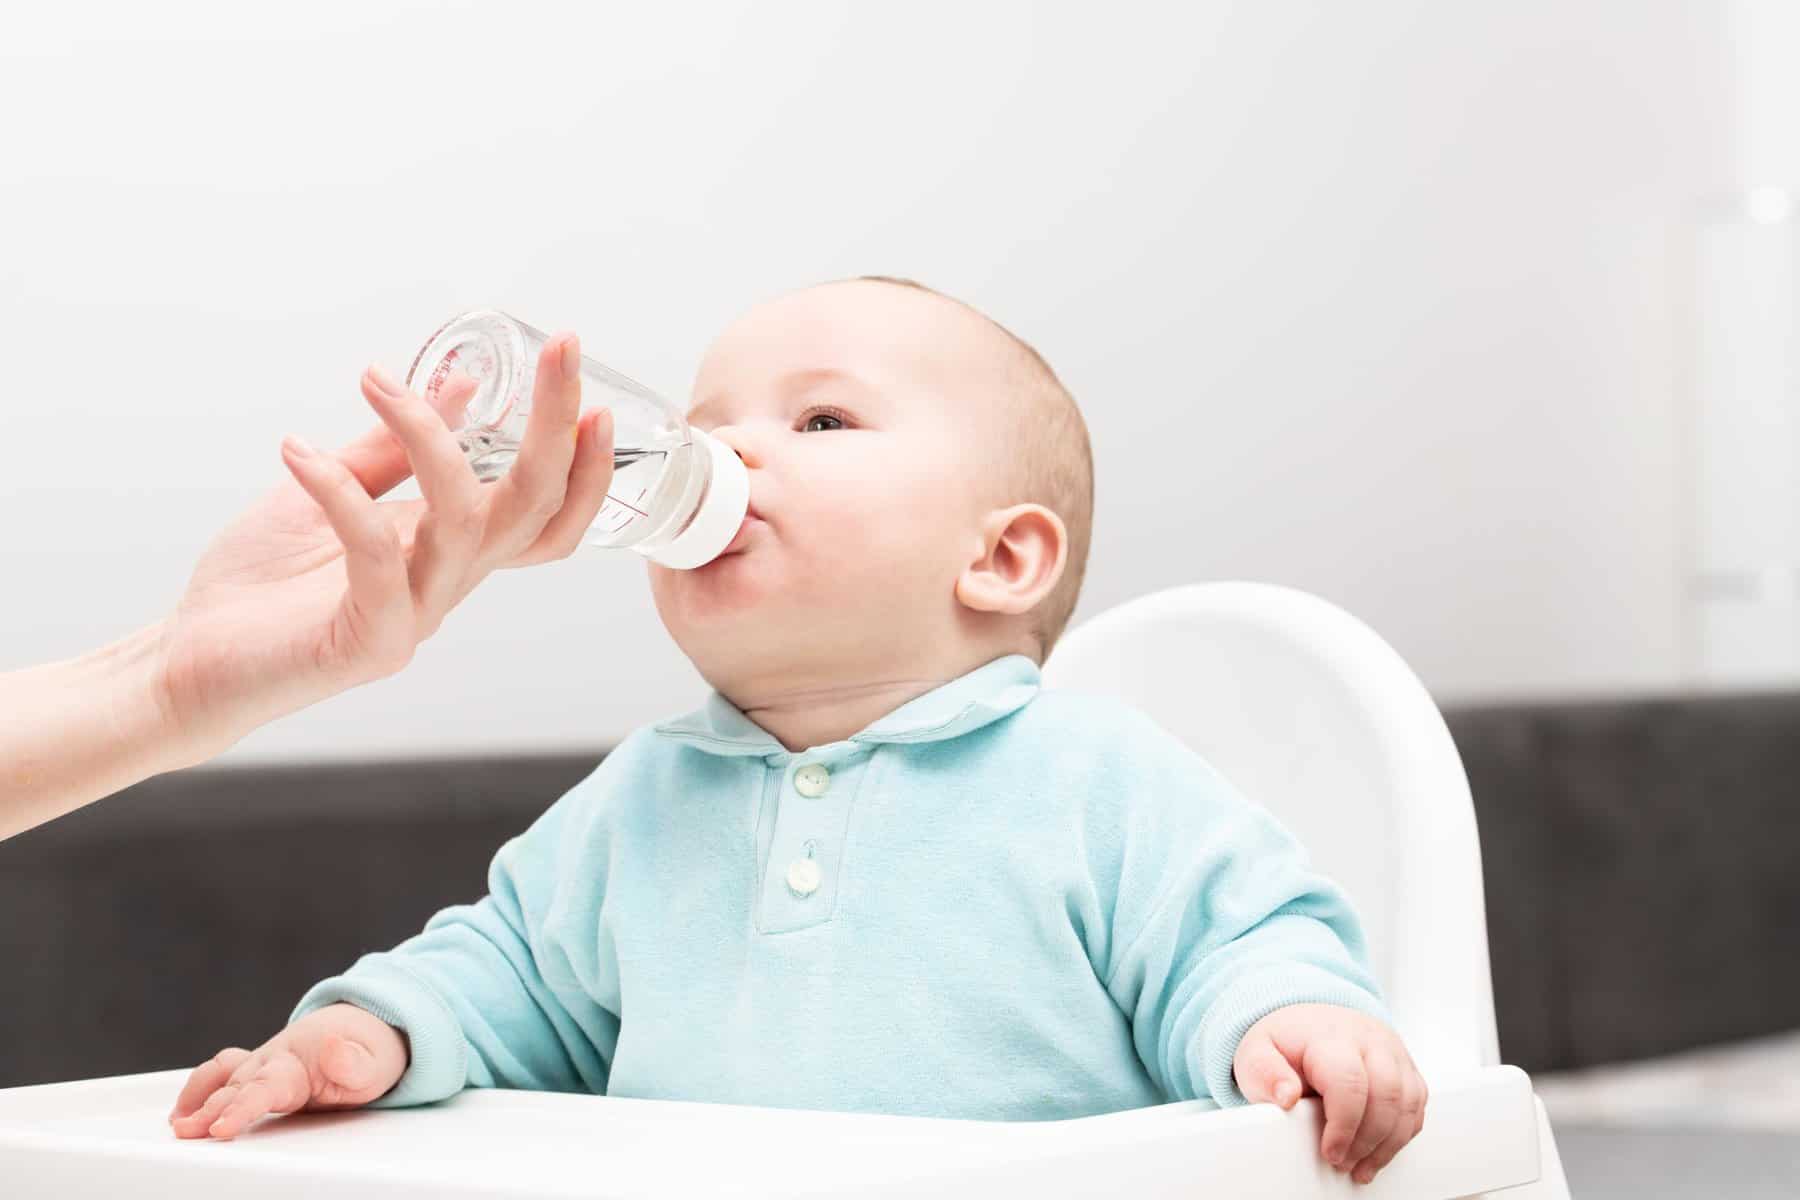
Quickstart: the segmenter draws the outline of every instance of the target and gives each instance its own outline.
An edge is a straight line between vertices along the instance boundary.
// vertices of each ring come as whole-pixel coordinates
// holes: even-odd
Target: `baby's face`
[[[938,296],[889,284],[857,281],[824,285],[779,298],[744,315],[711,346],[696,379],[690,421],[733,447],[748,467],[751,515],[723,556],[691,572],[650,566],[653,597],[665,625],[708,682],[725,691],[780,672],[797,686],[890,672],[911,651],[955,634],[955,578],[980,552],[980,521],[1002,435],[992,381],[992,342],[979,317]]]

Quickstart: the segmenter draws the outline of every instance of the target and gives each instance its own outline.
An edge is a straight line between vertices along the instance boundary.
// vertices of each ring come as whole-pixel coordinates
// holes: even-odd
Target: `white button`
[[[787,870],[787,882],[790,889],[796,896],[803,898],[810,895],[817,890],[821,881],[821,871],[815,859],[803,858],[794,861]]]
[[[809,763],[799,768],[795,774],[794,783],[795,788],[801,795],[811,798],[821,796],[829,788],[830,774],[826,767],[817,763]]]

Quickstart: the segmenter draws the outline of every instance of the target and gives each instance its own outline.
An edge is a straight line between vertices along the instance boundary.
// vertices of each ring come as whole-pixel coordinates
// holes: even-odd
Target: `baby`
[[[266,1114],[372,1105],[419,1105],[477,1086],[981,1119],[1063,1119],[1195,1097],[1227,1106],[1323,1097],[1325,1160],[1366,1183],[1420,1130],[1427,1090],[1379,1000],[1356,915],[1279,823],[1148,718],[1115,701],[1039,689],[1040,668],[1075,606],[1090,538],[1093,472],[1085,425],[1070,396],[1035,351],[974,309],[908,281],[873,277],[808,288],[753,309],[719,339],[701,364],[690,419],[735,450],[749,469],[751,511],[724,556],[692,572],[649,566],[659,616],[714,691],[698,712],[636,731],[492,860],[487,897],[437,913],[420,934],[310,989],[285,1029],[256,1050],[227,1049],[192,1073],[170,1118],[180,1137],[232,1138]]]

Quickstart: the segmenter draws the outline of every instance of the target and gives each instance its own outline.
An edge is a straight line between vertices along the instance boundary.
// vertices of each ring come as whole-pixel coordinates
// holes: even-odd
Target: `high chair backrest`
[[[1173,588],[1130,601],[1080,624],[1065,635],[1044,667],[1045,686],[1111,695],[1138,707],[1204,757],[1250,799],[1268,808],[1305,846],[1315,867],[1345,888],[1365,924],[1375,974],[1415,1061],[1430,1073],[1499,1063],[1488,955],[1479,843],[1468,783],[1449,731],[1426,689],[1394,650],[1362,622],[1318,597],[1286,587],[1248,582],[1216,582]]]

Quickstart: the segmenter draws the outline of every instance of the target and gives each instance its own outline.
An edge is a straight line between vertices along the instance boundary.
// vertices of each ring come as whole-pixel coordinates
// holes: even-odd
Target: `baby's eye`
[[[842,429],[845,423],[845,415],[836,409],[817,409],[809,411],[802,419],[801,432],[818,432]]]

